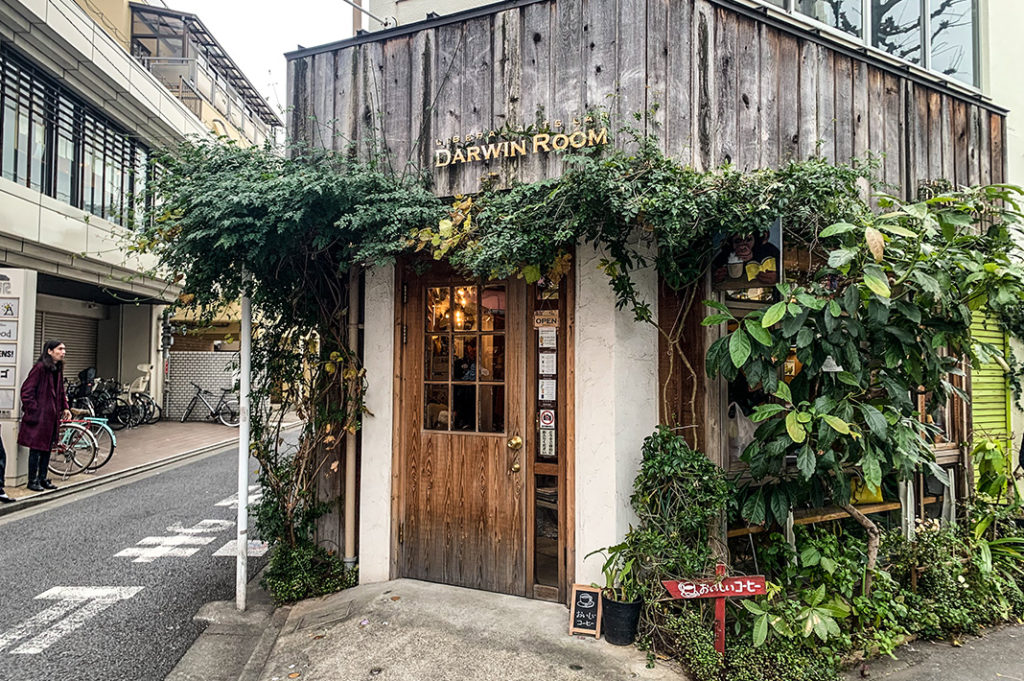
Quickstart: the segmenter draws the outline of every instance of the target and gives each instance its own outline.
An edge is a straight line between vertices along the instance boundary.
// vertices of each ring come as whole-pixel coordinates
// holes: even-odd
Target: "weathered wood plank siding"
[[[612,117],[612,128],[634,123],[632,113],[654,110],[640,129],[657,134],[668,154],[701,169],[729,162],[746,171],[816,154],[841,163],[871,153],[882,157],[880,175],[899,194],[925,180],[942,177],[960,184],[1001,179],[1004,165],[1003,111],[832,46],[820,38],[733,8],[722,0],[560,0],[496,5],[493,12],[479,12],[462,20],[415,26],[292,54],[289,63],[290,131],[294,137],[317,146],[385,151],[394,169],[431,167],[439,194],[474,192],[485,177],[502,183],[538,180],[561,172],[557,154],[532,154],[433,168],[438,140],[562,120],[565,125],[592,107],[604,107]]]

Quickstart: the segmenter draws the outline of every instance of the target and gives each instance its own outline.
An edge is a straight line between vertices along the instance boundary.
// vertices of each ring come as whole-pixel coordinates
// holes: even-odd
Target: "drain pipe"
[[[356,547],[356,436],[352,431],[346,435],[345,450],[345,510],[344,563],[348,568],[357,564]],[[349,271],[348,294],[348,319],[347,340],[349,351],[358,354],[359,330],[359,271],[354,267]],[[352,380],[360,380],[357,376]]]

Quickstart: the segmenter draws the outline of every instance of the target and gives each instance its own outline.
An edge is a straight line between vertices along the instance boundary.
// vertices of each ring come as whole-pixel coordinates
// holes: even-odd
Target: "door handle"
[[[512,464],[510,471],[512,473],[517,473],[521,470],[521,466],[519,462],[517,461]]]
[[[513,451],[517,451],[521,449],[523,445],[523,441],[521,437],[517,435],[515,435],[507,441],[507,447]]]

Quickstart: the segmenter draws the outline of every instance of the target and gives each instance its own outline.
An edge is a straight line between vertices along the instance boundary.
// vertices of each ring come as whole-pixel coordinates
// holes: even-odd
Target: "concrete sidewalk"
[[[32,492],[23,485],[16,487],[6,486],[5,491],[17,502],[0,505],[0,515],[11,513],[57,498],[102,485],[166,465],[230,446],[238,441],[238,430],[216,423],[161,421],[156,424],[117,431],[117,447],[109,462],[97,471],[89,471],[63,478],[50,474],[51,479],[60,489],[43,492]],[[298,420],[284,424],[285,430],[299,425]],[[13,455],[8,453],[8,471],[13,465]]]
[[[603,639],[568,635],[568,611],[564,605],[405,579],[382,583],[363,585],[328,597],[306,600],[272,614],[258,600],[250,620],[232,610],[229,603],[212,604],[197,617],[212,622],[166,681],[285,681],[298,678],[307,681],[366,680],[397,681],[497,680],[504,681],[621,681],[628,679],[679,681],[686,678],[678,665],[659,664],[647,669],[645,654],[632,647],[612,646]],[[238,651],[252,651],[244,665],[238,662]]]
[[[568,611],[563,605],[405,579],[367,585],[275,610],[255,579],[249,586],[249,611],[239,614],[231,602],[209,603],[195,618],[210,623],[165,681],[432,681],[622,681],[629,679],[684,681],[689,678],[679,664],[661,662],[647,669],[645,655],[633,647],[618,647],[594,638],[568,635]],[[991,630],[981,638],[967,637],[959,647],[949,642],[916,642],[896,650],[896,658],[875,659],[846,671],[848,681],[868,677],[899,681],[969,681],[1024,680],[1023,627],[1009,626]]]

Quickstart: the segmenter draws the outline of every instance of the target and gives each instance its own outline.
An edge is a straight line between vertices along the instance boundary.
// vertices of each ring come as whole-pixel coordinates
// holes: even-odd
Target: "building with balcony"
[[[196,15],[133,2],[131,7],[131,53],[215,133],[254,144],[260,144],[273,137],[275,129],[282,127],[279,118]]]
[[[133,5],[117,0],[13,0],[0,4],[0,298],[4,298],[0,326],[0,430],[9,455],[6,484],[24,483],[27,455],[16,447],[20,410],[17,389],[46,339],[60,338],[67,346],[65,377],[73,379],[78,371],[93,365],[101,376],[128,382],[139,376],[138,365],[163,366],[160,334],[164,307],[178,295],[174,286],[152,275],[156,262],[127,254],[124,249],[144,193],[152,152],[191,136],[210,136],[212,131],[257,144],[270,135],[275,120],[265,102],[259,106],[238,92],[247,81],[234,68],[233,82],[220,65],[215,87],[205,85],[198,71],[189,86],[207,87],[211,104],[223,103],[219,116],[180,98],[181,88],[168,89],[153,65],[131,55]],[[157,395],[162,391],[163,372],[156,370],[150,389]],[[209,45],[209,63],[231,61]],[[206,33],[195,41],[216,42]]]

